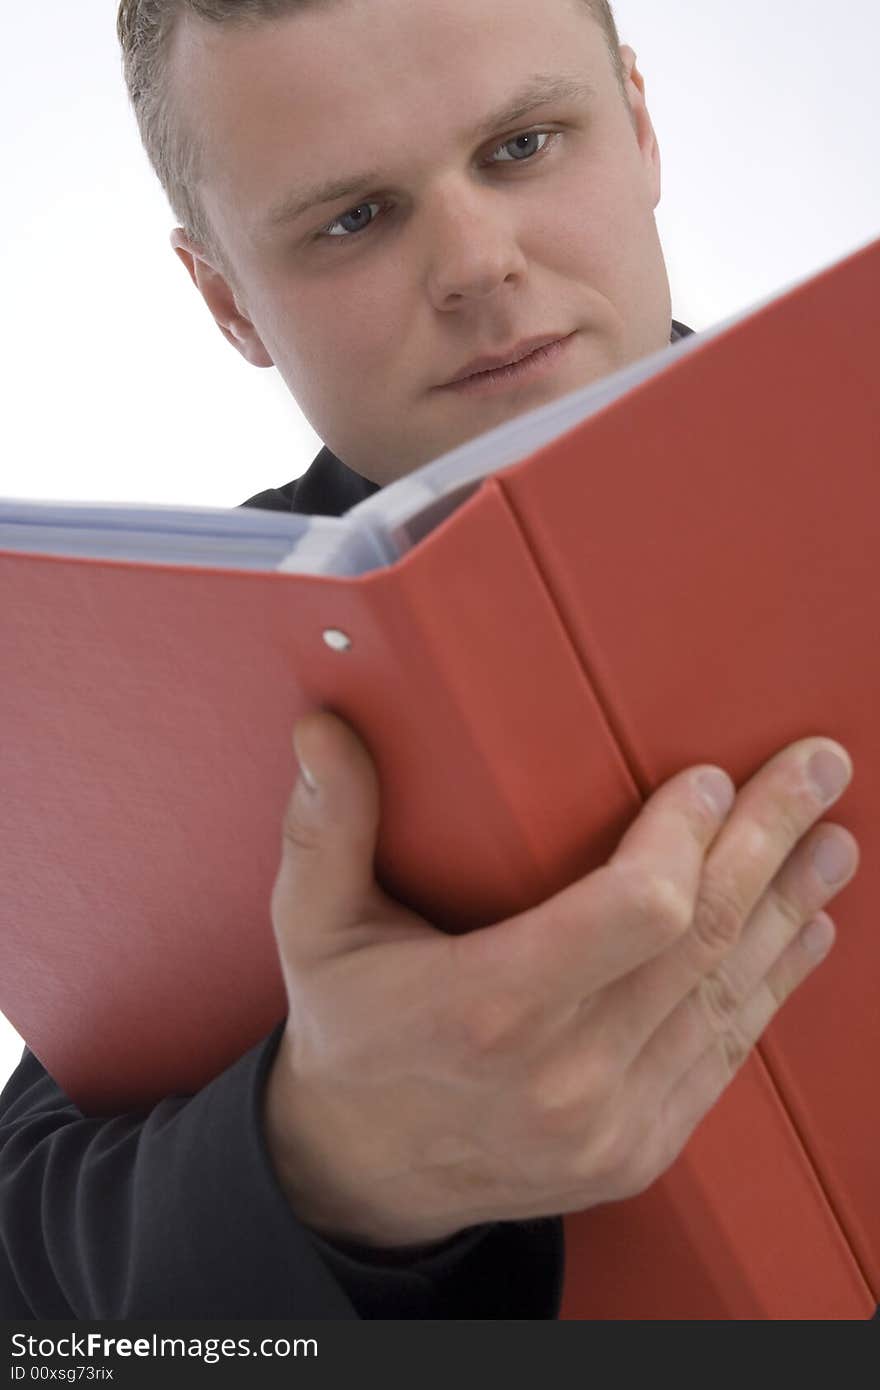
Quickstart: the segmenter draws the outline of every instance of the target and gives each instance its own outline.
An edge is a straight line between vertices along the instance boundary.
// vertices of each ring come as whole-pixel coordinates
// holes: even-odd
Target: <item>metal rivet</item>
[[[340,652],[348,650],[352,647],[352,641],[348,635],[342,631],[337,629],[328,629],[323,632],[323,639],[327,646],[333,650]]]

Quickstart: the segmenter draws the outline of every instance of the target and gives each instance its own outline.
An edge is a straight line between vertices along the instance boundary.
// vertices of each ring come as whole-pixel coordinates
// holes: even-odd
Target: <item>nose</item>
[[[439,310],[455,310],[472,300],[481,300],[497,292],[500,287],[518,284],[525,275],[526,261],[518,242],[514,217],[509,203],[495,189],[471,188],[439,191],[430,206],[423,209],[428,229],[429,247],[427,278],[431,300]]]

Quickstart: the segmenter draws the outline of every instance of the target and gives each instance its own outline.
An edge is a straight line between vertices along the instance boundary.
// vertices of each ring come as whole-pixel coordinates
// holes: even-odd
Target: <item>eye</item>
[[[367,218],[366,214],[370,210],[380,208],[381,204],[373,202],[362,204],[346,212],[322,229],[321,235],[325,235],[332,238],[337,238],[350,236],[369,227],[374,219],[375,214],[371,212]]]
[[[548,141],[553,136],[551,132],[530,131],[516,136],[498,146],[492,151],[493,155],[499,151],[509,152],[506,158],[499,160],[489,160],[490,163],[519,162],[527,161],[543,151],[545,144],[536,147],[535,141]]]
[[[338,241],[348,239],[368,229],[376,219],[382,205],[376,202],[365,202],[344,213],[318,232],[318,240],[331,239]],[[487,164],[522,163],[532,160],[545,150],[547,142],[556,138],[556,132],[531,131],[515,136],[499,145],[492,151],[492,155],[503,151],[505,157],[497,160],[490,157]]]

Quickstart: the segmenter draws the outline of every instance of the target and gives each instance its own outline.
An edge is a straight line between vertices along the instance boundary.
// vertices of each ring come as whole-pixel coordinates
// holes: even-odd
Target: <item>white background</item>
[[[222,339],[167,242],[172,218],[139,144],[120,73],[115,34],[116,0],[41,0],[40,4],[10,6],[4,15],[0,97],[4,207],[1,232],[4,310],[1,344],[3,441],[0,453],[0,495],[234,506],[256,490],[285,483],[304,469],[320,445],[275,372],[250,369]],[[880,7],[875,0],[772,0],[618,0],[615,9],[622,40],[635,47],[663,156],[664,190],[658,218],[673,287],[674,315],[698,329],[762,299],[880,235],[880,126],[875,97],[875,56],[880,50]],[[20,1042],[0,1015],[0,1081],[17,1061]],[[547,10],[538,5],[534,22],[546,22]]]

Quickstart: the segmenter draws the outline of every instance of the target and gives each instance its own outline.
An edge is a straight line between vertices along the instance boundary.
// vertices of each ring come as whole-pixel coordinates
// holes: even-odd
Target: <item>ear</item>
[[[659,204],[661,192],[661,167],[659,147],[654,129],[645,102],[645,86],[644,79],[637,66],[637,58],[633,48],[623,44],[619,49],[623,71],[625,95],[630,109],[630,115],[636,134],[646,171],[649,176],[654,208]]]
[[[234,290],[225,276],[208,258],[205,249],[190,239],[182,228],[175,228],[170,237],[172,247],[187,270],[226,340],[234,346],[248,362],[258,367],[273,367],[274,363],[261,340],[254,325],[240,307]]]

